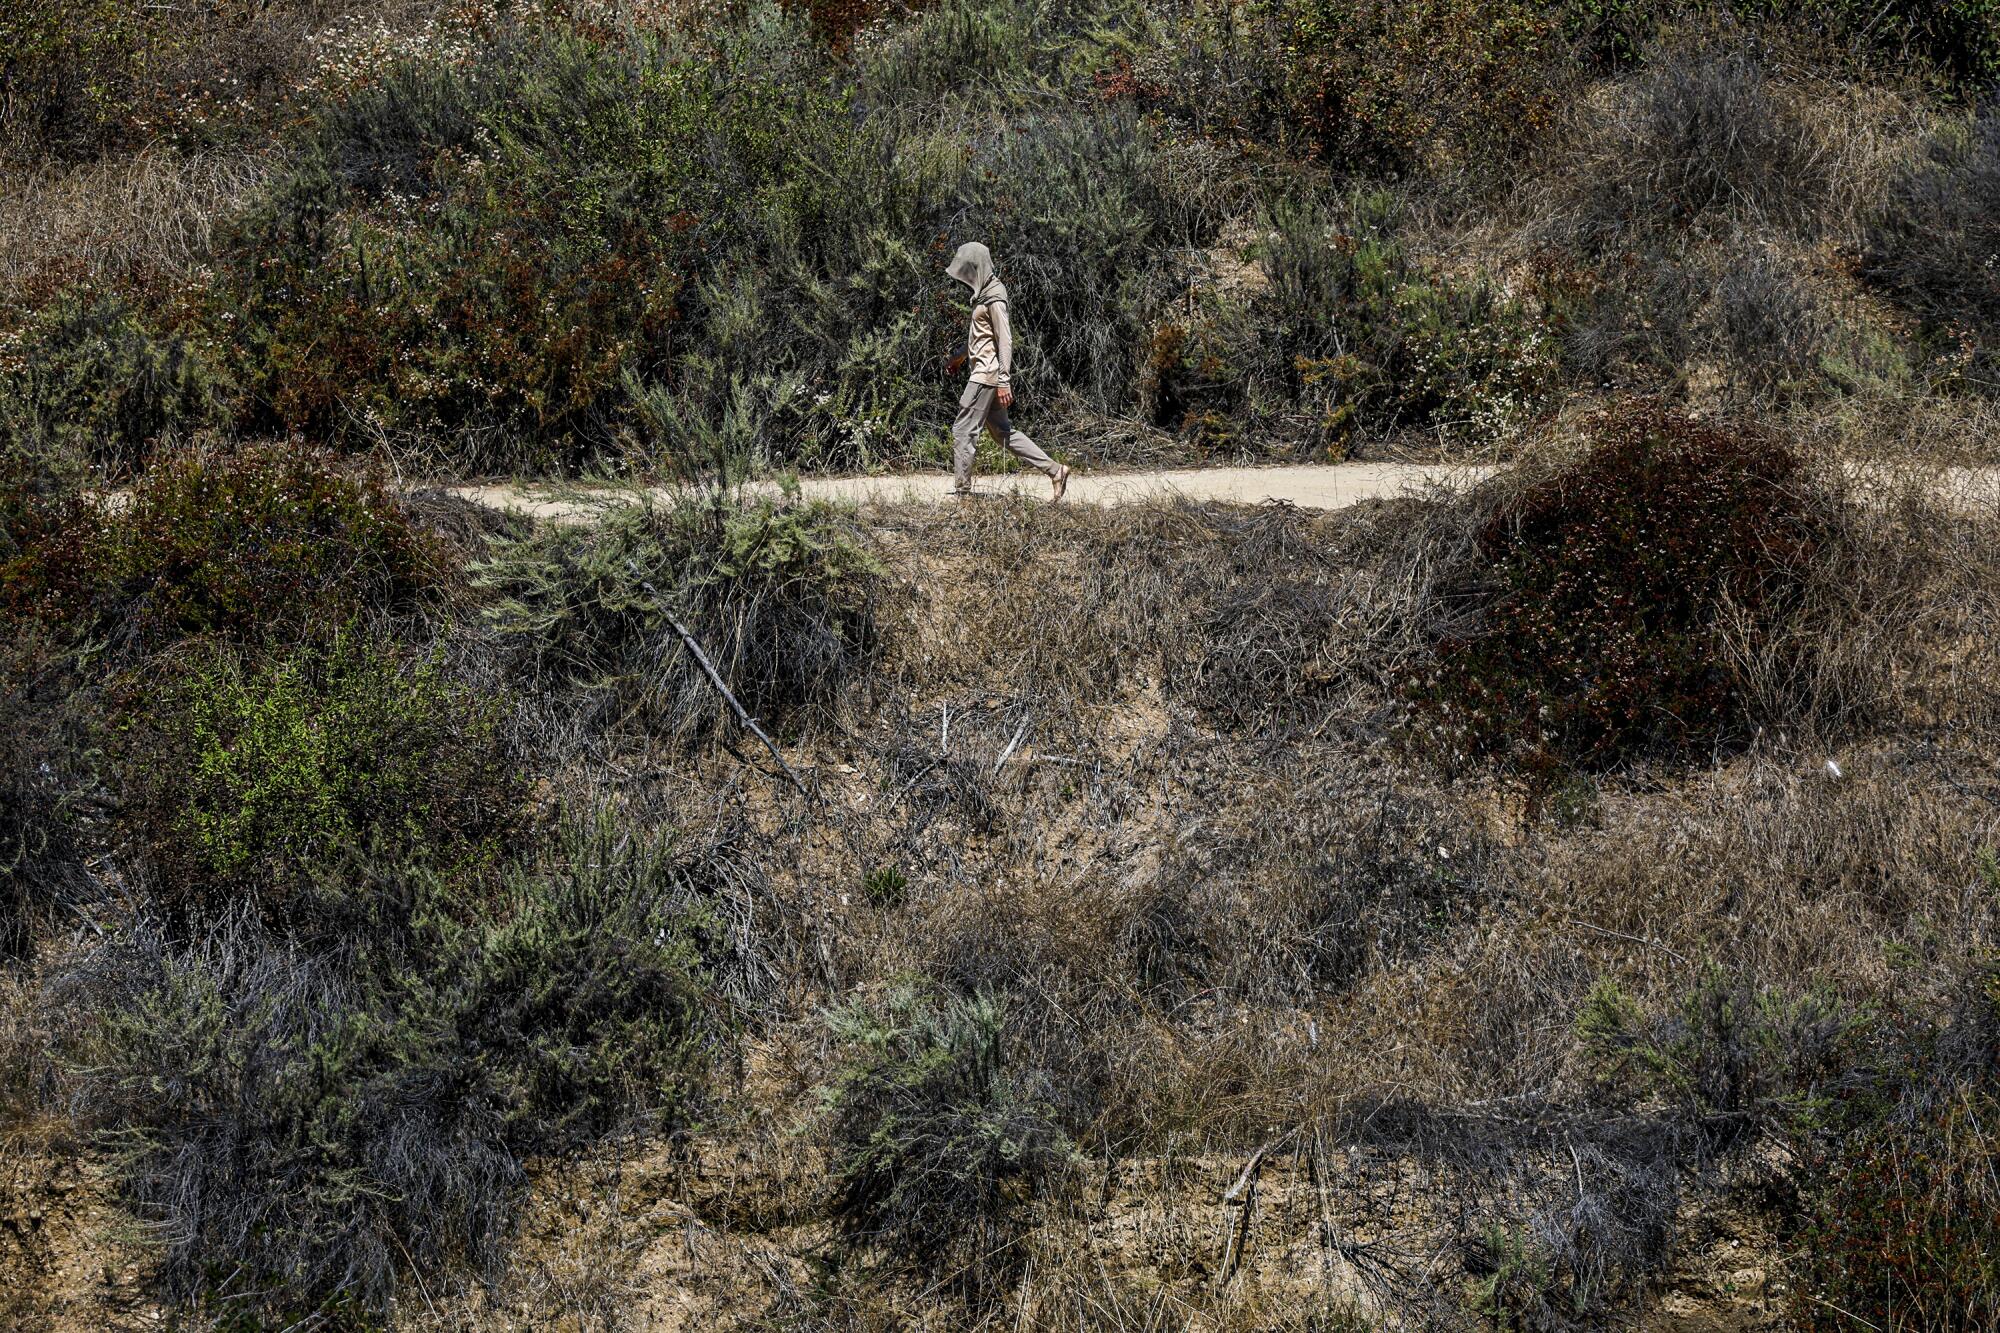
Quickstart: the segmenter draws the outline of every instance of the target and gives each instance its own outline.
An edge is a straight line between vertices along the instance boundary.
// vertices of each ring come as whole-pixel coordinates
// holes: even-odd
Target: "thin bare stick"
[[[993,768],[993,773],[997,775],[1019,745],[1023,738],[1029,722],[1028,718],[1024,717],[1012,739],[1000,755]]]
[[[766,747],[801,794],[810,798],[811,793],[799,775],[786,760],[773,740],[739,702],[724,682],[719,672],[693,635],[669,609],[665,600],[644,577],[636,562],[628,560],[628,564],[643,589],[654,599],[659,610],[737,717],[740,723]]]
[[[1685,964],[1689,961],[1686,957],[1658,940],[1645,938],[1610,929],[1579,919],[1571,919],[1570,924],[1608,937],[1620,939],[1657,949]]]

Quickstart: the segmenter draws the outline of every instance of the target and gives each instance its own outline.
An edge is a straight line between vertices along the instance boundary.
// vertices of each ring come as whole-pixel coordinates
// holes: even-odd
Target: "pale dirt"
[[[1113,506],[1174,499],[1241,504],[1285,503],[1305,509],[1332,510],[1370,501],[1467,488],[1497,473],[1492,466],[1421,463],[1356,462],[1319,465],[1214,468],[1071,475],[1065,503]],[[1050,483],[1037,472],[979,477],[971,501],[954,501],[949,473],[803,478],[797,486],[802,497],[858,504],[971,503],[1016,497],[1047,501]],[[501,482],[448,487],[449,492],[491,508],[516,511],[534,519],[561,522],[587,521],[608,507],[671,494],[673,487],[600,487]],[[2000,506],[2000,469],[1950,467],[1910,469],[1858,462],[1848,467],[1849,477],[1863,493],[1886,494],[1913,480],[1965,511],[1987,511]],[[776,494],[776,483],[756,482],[750,489]]]
[[[1218,468],[1093,474],[1073,472],[1064,502],[1100,507],[1176,498],[1243,504],[1282,502],[1313,509],[1336,509],[1366,500],[1418,493],[1436,486],[1461,486],[1479,481],[1494,469],[1432,464],[1348,463],[1329,465]],[[490,507],[517,510],[533,518],[575,522],[601,510],[605,505],[668,494],[672,488],[560,487],[533,484],[497,483],[448,487],[452,493]],[[951,474],[939,472],[839,477],[806,477],[798,483],[802,497],[862,504],[953,503]],[[1048,500],[1051,485],[1039,472],[978,476],[970,503],[1013,497]],[[752,489],[776,491],[776,484],[759,482]]]

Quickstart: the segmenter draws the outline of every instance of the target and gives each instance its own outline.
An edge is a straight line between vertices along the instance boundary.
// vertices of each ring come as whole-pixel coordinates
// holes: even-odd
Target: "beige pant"
[[[1061,469],[1031,438],[1011,427],[1005,407],[999,404],[995,387],[969,381],[960,400],[960,409],[952,428],[956,485],[961,490],[969,488],[978,432],[983,428],[1021,460],[1053,478]]]

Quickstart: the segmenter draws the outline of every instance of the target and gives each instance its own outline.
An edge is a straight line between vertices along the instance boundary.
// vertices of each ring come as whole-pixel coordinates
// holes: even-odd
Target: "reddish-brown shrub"
[[[344,470],[322,455],[266,445],[227,454],[183,454],[152,467],[122,503],[81,498],[74,491],[34,494],[24,489],[8,507],[7,541],[0,548],[0,612],[100,633],[117,643],[156,645],[184,635],[219,634],[244,640],[340,625],[364,611],[406,607],[435,576],[434,554],[379,481]]]
[[[1745,738],[1747,714],[1720,625],[1726,607],[1735,628],[1769,626],[1795,599],[1823,535],[1805,467],[1791,448],[1756,432],[1703,424],[1644,401],[1613,409],[1593,423],[1594,443],[1583,459],[1505,501],[1477,536],[1477,553],[1489,600],[1475,629],[1442,637],[1430,666],[1411,688],[1427,739],[1454,756],[1487,755],[1503,758],[1534,782],[1553,780],[1573,768],[1600,768],[1643,751],[1665,754],[1703,753]]]

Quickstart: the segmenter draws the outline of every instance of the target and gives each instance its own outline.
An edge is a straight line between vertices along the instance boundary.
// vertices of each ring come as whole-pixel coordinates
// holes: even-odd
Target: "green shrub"
[[[1914,68],[1947,83],[1977,89],[2000,77],[2000,15],[1988,0],[1893,0],[1878,4],[1862,0],[1796,0],[1780,5],[1760,0],[1565,0],[1554,7],[1579,58],[1606,69],[1639,62],[1688,23],[1777,45],[1800,47],[1806,54],[1906,77]]]
[[[1591,448],[1577,463],[1506,498],[1477,536],[1482,605],[1477,626],[1443,635],[1432,663],[1410,687],[1425,741],[1446,756],[1490,755],[1502,758],[1539,789],[1552,789],[1574,768],[1600,768],[1636,754],[1703,755],[1747,737],[1749,718],[1721,629],[1725,615],[1753,639],[1770,630],[1797,598],[1823,537],[1802,462],[1785,445],[1752,433],[1701,424],[1653,404],[1629,403],[1593,422]]]
[[[88,604],[91,593],[92,538],[97,531],[96,514],[83,489],[85,471],[80,459],[58,452],[0,446],[0,618],[15,622],[32,617],[60,622],[78,615]]]
[[[114,478],[142,469],[156,448],[188,438],[221,418],[220,394],[209,367],[183,338],[155,335],[117,296],[73,293],[59,301],[29,326],[0,370],[0,448],[63,453],[90,460]]]
[[[2000,252],[2000,106],[1990,106],[1975,117],[1947,125],[1930,143],[1925,159],[1894,182],[1885,208],[1870,230],[1863,258],[1863,273],[1920,315],[1945,366],[1961,374],[1968,372],[1977,386],[1989,392],[2000,389],[2000,266],[1993,257]]]
[[[1963,985],[1946,1025],[1925,1014],[1894,1040],[1875,1069],[1810,1119],[1802,1119],[1793,1138],[1805,1212],[1787,1313],[1794,1327],[1816,1333],[1852,1328],[1858,1320],[1883,1330],[1971,1330],[1990,1327],[2000,1318],[2000,1028],[2000,976],[1988,965]]]
[[[691,50],[650,35],[604,38],[532,24],[480,44],[465,65],[411,63],[323,117],[296,162],[229,242],[217,314],[228,319],[256,420],[321,436],[422,446],[470,470],[569,469],[608,451],[622,414],[626,371],[661,366],[700,346],[701,312],[690,304],[692,284],[775,211],[811,227],[819,162],[839,163],[843,118],[793,29],[752,26]]]
[[[94,883],[84,861],[83,824],[96,794],[90,761],[94,745],[94,720],[75,657],[33,625],[24,625],[0,640],[0,962],[30,953],[39,914],[54,903],[82,898]]]
[[[87,992],[102,1024],[80,1057],[84,1116],[105,1137],[133,1205],[160,1225],[163,1247],[157,1279],[170,1301],[212,1305],[279,1323],[310,1313],[349,1324],[385,1307],[405,1266],[434,1271],[454,1263],[489,1272],[499,1256],[523,1172],[504,1138],[507,1095],[492,1061],[473,1057],[462,1047],[450,988],[426,984],[428,970],[369,948],[349,967],[333,955],[272,941],[251,925],[220,927],[185,952],[143,932],[94,958]]]
[[[82,161],[122,149],[154,146],[196,150],[239,147],[269,139],[319,98],[339,95],[376,74],[380,63],[409,48],[437,50],[490,22],[490,6],[453,6],[441,12],[369,5],[363,0],[261,0],[257,3],[167,7],[124,0],[39,0],[0,12],[0,49],[7,57],[4,91],[0,91],[0,150],[28,158]]]
[[[910,436],[947,423],[953,405],[941,362],[966,317],[943,271],[957,239],[988,240],[1012,286],[1020,329],[1022,393],[1044,403],[1072,392],[1100,410],[1119,410],[1131,396],[1130,356],[1151,305],[1172,286],[1158,253],[1206,237],[1222,219],[1212,192],[1176,175],[1157,131],[1128,108],[980,96],[979,110],[913,109],[890,72],[899,43],[851,64],[831,62],[804,26],[760,6],[741,20],[686,33],[634,33],[524,24],[480,45],[463,64],[410,63],[322,116],[277,179],[224,243],[208,319],[232,354],[246,426],[403,450],[424,465],[479,471],[569,471],[624,458],[646,423],[633,386],[659,385],[707,419],[725,414],[736,382],[766,387],[788,410],[756,444],[764,461],[854,467],[908,454]],[[968,15],[957,8],[916,20],[909,40],[923,44]],[[998,111],[1008,121],[1004,136],[959,129]]]
[[[1692,1123],[1727,1141],[1768,1128],[1827,1089],[1837,1086],[1861,1050],[1866,1025],[1825,993],[1791,995],[1748,988],[1712,964],[1671,1013],[1645,1016],[1615,982],[1603,979],[1592,989],[1577,1018],[1574,1032],[1596,1096],[1622,1106],[1656,1098]]]
[[[850,1239],[883,1248],[972,1297],[990,1294],[1017,1262],[1012,1249],[1022,1223],[1021,1204],[1052,1187],[1073,1154],[1034,1076],[1010,1066],[1003,1040],[1004,1014],[994,998],[936,998],[905,985],[890,992],[878,1005],[856,1004],[827,1014],[828,1026],[842,1047],[841,1065],[824,1094],[833,1144],[838,1213]]]
[[[686,858],[670,833],[633,830],[604,814],[566,824],[558,853],[532,869],[512,873],[480,941],[465,1031],[480,1049],[503,1052],[511,1064],[515,1101],[507,1116],[512,1140],[538,1151],[584,1143],[637,1117],[656,1133],[672,1136],[687,1132],[700,1105],[709,1044],[718,1026],[705,985],[709,956],[728,963],[711,867]]]
[[[687,738],[707,733],[728,714],[709,680],[667,619],[671,613],[694,635],[733,693],[753,715],[778,725],[814,725],[831,716],[843,688],[875,650],[874,601],[883,570],[843,511],[826,503],[691,494],[614,510],[593,526],[555,529],[497,547],[493,561],[475,570],[475,583],[496,597],[488,617],[531,675],[583,688],[663,733]]]
[[[131,812],[148,850],[156,899],[172,920],[183,923],[248,902],[273,926],[304,930],[326,928],[319,916],[331,909],[316,880],[357,853],[432,858],[443,868],[461,868],[491,854],[493,839],[511,816],[516,784],[499,728],[499,703],[449,679],[438,656],[418,657],[349,632],[326,644],[260,664],[228,649],[193,656],[168,683],[145,694],[146,706],[125,744]]]
[[[83,563],[91,569],[99,633],[152,645],[187,635],[216,634],[242,641],[320,633],[369,612],[407,610],[433,578],[432,554],[379,479],[352,476],[322,456],[276,447],[258,447],[230,454],[179,455],[162,461],[140,478],[126,504],[98,512],[95,531],[84,533]]]
[[[1510,157],[1548,126],[1573,76],[1560,31],[1547,6],[1520,0],[1379,0],[1362,4],[1291,0],[1275,7],[1285,61],[1287,119],[1303,128],[1316,155],[1338,166],[1388,172],[1471,163],[1482,166]]]
[[[44,4],[11,8],[0,19],[0,48],[8,51],[8,86],[0,107],[0,130],[12,145],[82,156],[114,137],[131,111],[150,25],[140,8],[114,0],[51,0]]]
[[[1505,436],[1539,413],[1554,386],[1555,348],[1534,312],[1485,283],[1431,274],[1418,265],[1398,236],[1401,202],[1390,192],[1354,193],[1340,211],[1309,203],[1276,212],[1266,262],[1272,282],[1257,303],[1275,330],[1266,343],[1288,359],[1282,389],[1317,421],[1317,442],[1338,452],[1358,432],[1378,433],[1397,427],[1429,427],[1483,441]]]

